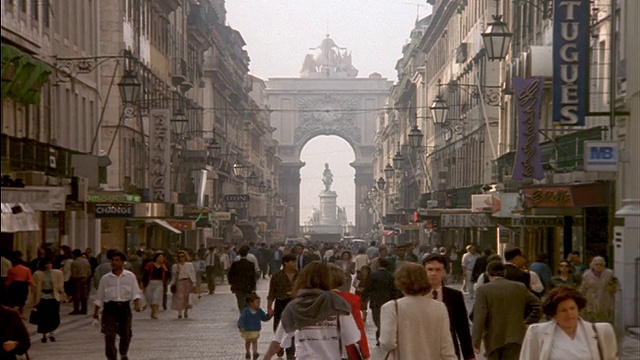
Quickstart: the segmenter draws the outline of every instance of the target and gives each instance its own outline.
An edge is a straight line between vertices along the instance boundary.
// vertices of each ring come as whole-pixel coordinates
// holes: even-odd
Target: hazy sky
[[[392,80],[396,80],[395,63],[402,54],[402,47],[406,42],[415,23],[418,3],[420,7],[420,17],[432,12],[425,0],[249,0],[227,0],[226,4],[228,25],[240,31],[247,44],[246,48],[251,58],[250,71],[258,77],[298,76],[304,59],[310,48],[319,46],[325,35],[329,33],[337,45],[352,51],[353,64],[359,71],[359,76],[364,77],[375,71]]]
[[[318,47],[328,32],[339,47],[347,48],[352,54],[353,64],[359,71],[359,77],[366,77],[375,71],[392,80],[397,80],[395,68],[396,62],[402,55],[402,48],[409,38],[415,23],[418,9],[422,18],[431,12],[431,7],[423,0],[227,0],[227,24],[239,31],[247,44],[246,48],[251,59],[250,68],[251,73],[266,80],[270,77],[298,77],[306,54],[312,52],[308,49]],[[338,205],[346,208],[349,221],[354,223],[356,206],[354,176],[356,171],[348,164],[355,160],[354,151],[347,142],[337,136],[322,136],[313,139],[307,143],[301,154],[301,160],[307,164],[301,170],[301,202],[300,223],[307,221],[312,213],[313,207],[319,208],[318,193],[323,190],[322,175],[325,161],[329,163],[334,176],[333,188],[338,194]]]

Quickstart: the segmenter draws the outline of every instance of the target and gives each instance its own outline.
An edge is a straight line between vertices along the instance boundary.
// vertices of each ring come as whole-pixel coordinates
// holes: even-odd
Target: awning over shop
[[[154,223],[164,228],[169,231],[173,232],[175,234],[181,234],[182,232],[169,224],[167,221],[159,219],[154,219],[148,222],[153,223]]]
[[[1,232],[12,233],[24,231],[38,231],[39,227],[37,223],[37,218],[33,209],[28,205],[20,203],[1,203]]]
[[[41,88],[47,81],[52,71],[48,65],[11,45],[1,43],[2,70],[2,97],[7,96],[22,104],[39,104],[41,96]]]

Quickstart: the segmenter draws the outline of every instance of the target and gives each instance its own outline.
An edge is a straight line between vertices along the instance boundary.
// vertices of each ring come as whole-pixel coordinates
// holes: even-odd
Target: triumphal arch
[[[358,71],[353,65],[350,51],[340,47],[327,35],[318,47],[311,50],[304,59],[300,76],[296,78],[268,78],[266,91],[267,103],[273,111],[271,115],[271,123],[275,129],[274,138],[279,142],[278,153],[282,161],[278,191],[293,208],[287,217],[283,231],[286,236],[298,233],[300,197],[300,168],[305,165],[300,159],[301,152],[307,142],[320,135],[334,135],[342,138],[350,144],[355,154],[355,161],[349,165],[355,168],[355,204],[359,204],[373,184],[373,158],[375,154],[374,137],[376,129],[375,118],[377,113],[383,109],[393,83],[375,72],[367,77],[358,77]],[[371,216],[357,213],[355,221],[357,233],[365,233],[371,230]]]

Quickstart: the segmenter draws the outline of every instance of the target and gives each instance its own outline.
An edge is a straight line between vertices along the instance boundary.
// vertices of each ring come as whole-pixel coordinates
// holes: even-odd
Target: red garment
[[[8,272],[6,280],[6,286],[9,286],[12,282],[17,281],[24,282],[28,282],[30,286],[34,286],[32,278],[31,270],[27,267],[21,264],[12,267]]]
[[[364,358],[370,358],[370,352],[366,335],[360,307],[360,298],[359,296],[349,292],[338,292],[338,294],[346,300],[350,304],[352,316],[353,316],[357,326],[360,330],[361,334],[361,338],[358,344],[360,346],[360,350]],[[349,353],[350,358],[358,358],[355,354],[357,350],[354,345],[350,345],[346,348],[348,355]]]

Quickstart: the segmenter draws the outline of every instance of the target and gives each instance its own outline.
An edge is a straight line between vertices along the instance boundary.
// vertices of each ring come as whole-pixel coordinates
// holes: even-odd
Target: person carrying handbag
[[[173,294],[171,306],[173,310],[178,311],[178,319],[182,319],[182,317],[188,318],[188,311],[191,307],[189,300],[190,295],[194,290],[196,286],[196,277],[195,270],[192,263],[188,261],[189,259],[187,253],[182,250],[178,252],[178,262],[172,265],[172,279],[171,290]]]
[[[415,359],[428,360],[457,360],[450,332],[450,326],[447,309],[444,304],[425,295],[430,291],[431,287],[423,267],[414,263],[405,262],[395,274],[395,284],[403,294],[402,298],[385,303],[381,309],[381,324],[380,345],[383,350],[387,352],[385,360]]]

